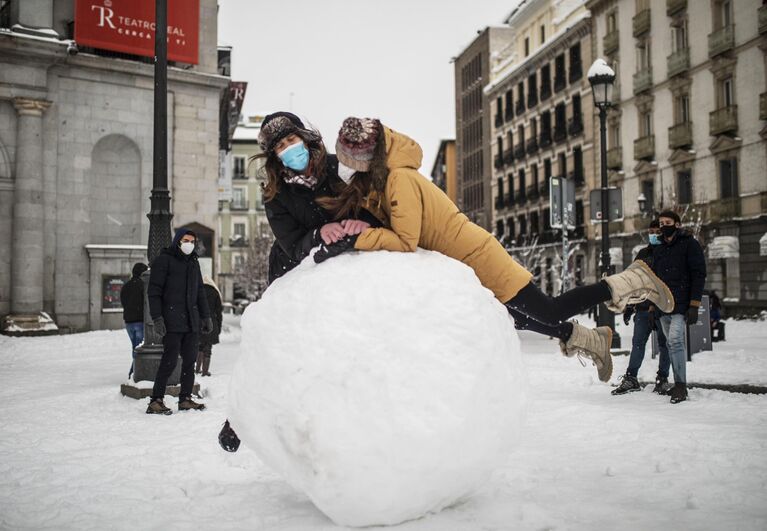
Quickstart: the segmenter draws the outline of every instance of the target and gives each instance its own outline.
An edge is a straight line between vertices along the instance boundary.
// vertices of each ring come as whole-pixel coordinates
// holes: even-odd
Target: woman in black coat
[[[269,256],[269,284],[295,267],[309,254],[310,250],[322,242],[333,243],[346,236],[343,226],[315,202],[316,197],[336,197],[346,186],[338,174],[338,162],[336,156],[327,154],[319,132],[306,128],[298,117],[288,112],[277,112],[267,116],[262,123],[259,141],[266,157],[265,170],[268,178],[264,188],[265,209],[275,240]],[[359,214],[360,221],[354,224],[360,232],[371,226],[380,226],[380,222],[370,213],[364,210]]]
[[[213,279],[206,275],[203,278],[203,286],[213,326],[209,333],[200,335],[199,350],[196,365],[195,372],[204,376],[210,376],[209,368],[210,366],[213,345],[218,344],[220,334],[222,329],[223,311],[222,298],[219,290]]]

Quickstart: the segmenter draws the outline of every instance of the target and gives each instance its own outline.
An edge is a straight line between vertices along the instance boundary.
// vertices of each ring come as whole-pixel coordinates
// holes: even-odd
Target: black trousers
[[[531,282],[521,290],[516,296],[505,303],[508,311],[515,319],[515,328],[521,330],[528,330],[545,335],[558,338],[566,342],[572,333],[572,324],[566,321],[571,317],[585,311],[591,307],[611,299],[612,295],[607,282],[601,281],[595,284],[576,288],[556,297],[552,297],[547,295]]]
[[[152,399],[163,399],[168,379],[175,369],[179,355],[182,359],[179,400],[191,397],[194,383],[194,367],[198,353],[199,333],[175,333],[169,332],[163,338],[164,352],[155,379],[152,395]]]

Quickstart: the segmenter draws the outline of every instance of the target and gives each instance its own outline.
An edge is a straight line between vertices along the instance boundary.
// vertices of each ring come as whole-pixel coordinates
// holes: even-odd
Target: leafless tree
[[[243,264],[235,273],[235,282],[241,290],[245,292],[248,298],[252,300],[258,300],[266,289],[268,282],[268,260],[271,247],[274,240],[273,235],[259,234],[251,239],[247,248],[246,258]]]

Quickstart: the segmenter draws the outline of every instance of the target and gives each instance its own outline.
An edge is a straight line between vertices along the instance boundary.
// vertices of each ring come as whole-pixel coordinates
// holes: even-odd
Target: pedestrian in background
[[[706,276],[706,265],[702,248],[691,233],[681,228],[681,220],[678,214],[672,211],[665,211],[659,214],[659,223],[662,236],[661,244],[653,248],[653,269],[657,276],[666,284],[673,294],[675,303],[673,310],[667,313],[660,313],[660,322],[667,341],[668,350],[674,375],[674,386],[671,390],[671,403],[677,404],[687,399],[686,362],[687,358],[686,337],[686,327],[697,322]]]
[[[122,286],[120,293],[120,298],[123,311],[123,316],[125,327],[131,342],[132,348],[131,355],[132,359],[128,377],[131,378],[134,369],[135,351],[136,347],[143,342],[144,334],[144,285],[141,276],[148,268],[146,264],[138,262],[133,265],[131,279]]]
[[[163,340],[163,354],[155,379],[151,399],[146,412],[150,414],[171,414],[171,410],[164,405],[164,398],[167,381],[176,366],[179,355],[182,359],[178,410],[203,410],[205,405],[194,402],[191,397],[194,384],[194,366],[198,351],[199,335],[208,333],[214,328],[206,300],[196,249],[196,233],[184,228],[177,230],[171,246],[164,249],[151,265],[148,292],[149,305],[155,331]]]
[[[212,330],[206,334],[201,334],[200,339],[200,343],[195,372],[204,376],[211,376],[209,371],[213,345],[218,344],[222,327],[223,313],[222,297],[217,286],[211,277],[205,275],[203,278],[203,286],[213,324]]]
[[[647,301],[639,304],[628,306],[623,314],[624,323],[628,326],[633,315],[634,325],[629,365],[620,385],[610,393],[614,396],[641,390],[637,376],[645,355],[647,341],[650,337],[653,330],[656,331],[660,355],[659,367],[653,392],[664,395],[668,390],[668,380],[670,365],[670,361],[665,337],[661,328],[657,323],[655,312],[651,308],[651,303]],[[653,262],[653,249],[661,243],[660,225],[658,220],[654,220],[649,224],[648,235],[649,244],[637,253],[636,260],[642,260],[652,268]]]

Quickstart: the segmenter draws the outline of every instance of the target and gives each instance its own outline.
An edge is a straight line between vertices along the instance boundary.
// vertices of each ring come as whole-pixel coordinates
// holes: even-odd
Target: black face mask
[[[661,232],[664,237],[664,238],[669,239],[675,234],[677,230],[677,226],[661,226],[660,228]]]

